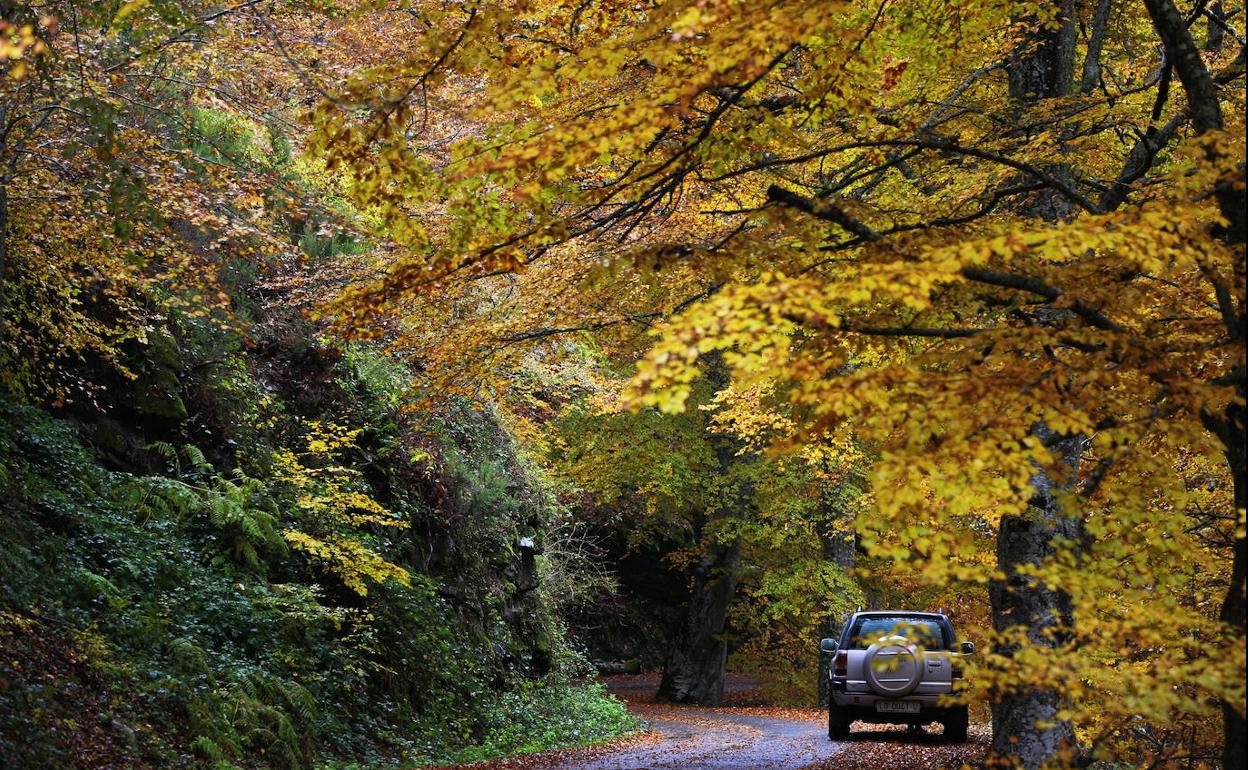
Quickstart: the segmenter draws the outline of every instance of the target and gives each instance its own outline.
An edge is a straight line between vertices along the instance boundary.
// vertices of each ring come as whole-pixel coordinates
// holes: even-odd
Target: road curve
[[[856,724],[857,731],[849,741],[833,742],[827,738],[824,711],[811,709],[783,709],[738,705],[757,701],[752,679],[732,676],[726,689],[726,706],[718,708],[687,707],[656,703],[652,698],[658,681],[653,677],[612,677],[605,680],[608,690],[628,703],[630,710],[650,723],[650,731],[633,739],[602,746],[534,754],[472,766],[476,768],[522,768],[526,770],[808,770],[854,770],[884,766],[919,768],[957,767],[965,757],[965,749],[976,750],[973,745],[945,746],[937,734],[909,734],[881,726]]]
[[[516,764],[532,770],[660,770],[676,768],[683,770],[785,770],[803,768],[835,755],[843,744],[830,742],[819,711],[769,709],[734,706],[719,708],[682,707],[652,702],[657,680],[652,677],[615,677],[605,680],[609,691],[627,702],[631,710],[650,724],[650,731],[639,738],[616,745],[530,756]],[[727,688],[728,701],[748,699],[754,683],[746,677],[732,677]]]

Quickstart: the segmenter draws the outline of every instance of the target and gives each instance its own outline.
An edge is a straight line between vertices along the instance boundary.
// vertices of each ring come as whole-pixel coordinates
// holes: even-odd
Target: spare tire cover
[[[901,636],[894,635],[879,640],[867,649],[863,662],[865,679],[871,690],[882,696],[891,697],[899,697],[908,694],[916,688],[922,676],[922,669],[919,650],[911,641]]]

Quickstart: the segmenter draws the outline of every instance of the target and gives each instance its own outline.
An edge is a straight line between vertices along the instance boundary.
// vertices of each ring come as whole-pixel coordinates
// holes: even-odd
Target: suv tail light
[[[964,671],[962,666],[953,663],[951,673],[952,679],[962,679],[964,676]]]
[[[833,675],[839,677],[847,677],[847,667],[848,653],[845,651],[841,651],[836,654]]]

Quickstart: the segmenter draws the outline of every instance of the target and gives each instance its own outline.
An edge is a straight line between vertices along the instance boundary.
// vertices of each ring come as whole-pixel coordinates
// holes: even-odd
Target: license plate
[[[880,701],[876,703],[876,712],[899,713],[918,713],[920,710],[920,703],[912,701]]]

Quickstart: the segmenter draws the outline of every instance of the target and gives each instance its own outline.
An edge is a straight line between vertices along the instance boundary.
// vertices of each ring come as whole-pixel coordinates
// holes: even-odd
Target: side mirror
[[[962,654],[967,655],[974,654],[976,647],[974,643],[967,641],[969,642],[962,642],[960,646],[960,650]]]
[[[820,646],[820,651],[827,653],[835,653],[839,647],[838,641],[829,638],[821,639]]]

